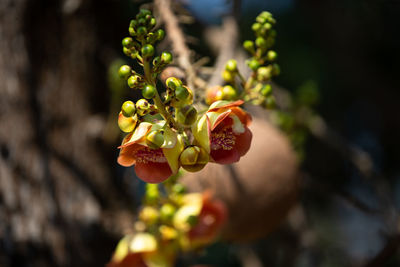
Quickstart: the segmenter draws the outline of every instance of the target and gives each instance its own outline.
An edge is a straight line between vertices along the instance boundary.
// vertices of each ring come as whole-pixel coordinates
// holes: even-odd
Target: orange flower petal
[[[137,176],[144,181],[148,183],[158,183],[162,182],[172,175],[172,171],[167,162],[163,163],[155,162],[149,162],[145,163],[137,162],[135,166],[135,171]]]
[[[215,102],[211,105],[209,110],[207,111],[209,112],[216,111],[222,109],[230,108],[233,107],[237,107],[243,104],[245,102],[242,100],[238,100],[233,102],[223,101],[219,101]]]
[[[135,151],[141,146],[136,144],[137,145],[131,145],[126,147],[122,147],[118,158],[117,161],[119,164],[125,167],[128,167],[133,165],[136,163],[136,159],[134,157]]]
[[[235,148],[238,152],[240,156],[242,156],[246,154],[250,148],[251,145],[252,135],[251,131],[246,127],[245,128],[245,132],[242,134],[236,136],[236,139]]]

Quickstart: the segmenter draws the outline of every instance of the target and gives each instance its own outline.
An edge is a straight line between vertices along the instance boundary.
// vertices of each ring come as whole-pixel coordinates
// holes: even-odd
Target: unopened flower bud
[[[267,55],[267,59],[270,61],[275,61],[277,57],[278,56],[276,52],[272,50],[268,51]]]
[[[129,33],[131,36],[135,36],[136,35],[136,31],[135,31],[134,27],[129,27]]]
[[[185,149],[181,154],[179,159],[181,164],[184,169],[190,172],[195,172],[199,171],[204,168],[204,167],[209,161],[209,156],[207,152],[202,148],[197,146],[190,146]]]
[[[141,77],[137,75],[132,75],[134,76],[130,76],[127,81],[129,87],[132,88],[138,87],[140,85]]]
[[[181,108],[177,108],[175,111],[175,117],[178,122],[186,126],[189,126],[193,124],[197,119],[197,110],[191,105],[186,105]]]
[[[222,98],[220,99],[227,100],[235,100],[237,96],[236,90],[230,85],[227,85],[222,88]]]
[[[125,37],[122,41],[123,48],[124,47],[131,48],[133,45],[133,39],[130,37]]]
[[[123,53],[128,56],[130,56],[132,53],[133,52],[129,49],[125,47],[123,47]]]
[[[143,116],[147,114],[150,110],[150,103],[145,99],[139,99],[136,103],[137,114],[140,114],[138,115]]]
[[[160,41],[164,39],[165,35],[165,31],[161,29],[158,29],[156,32],[156,36],[158,41]]]
[[[118,119],[118,125],[120,129],[124,132],[128,133],[133,131],[135,129],[137,122],[137,117],[136,115],[128,117],[124,116],[121,111],[119,114]]]
[[[171,53],[167,52],[163,52],[161,55],[161,61],[164,63],[168,64],[172,62],[173,58]]]
[[[260,63],[257,61],[259,60],[257,60],[253,58],[253,60],[252,58],[249,62],[248,60],[247,63],[251,70],[252,69],[254,71],[256,70],[260,67]]]
[[[164,136],[162,132],[160,131],[151,131],[146,137],[146,143],[149,147],[153,149],[157,149],[161,147],[163,145],[164,141]]]
[[[177,183],[175,184],[174,184],[172,189],[174,193],[181,194],[185,192],[185,188],[182,184],[178,183]]]
[[[149,206],[146,206],[140,211],[139,216],[140,220],[149,225],[156,223],[159,217],[159,213],[158,210],[153,207]]]
[[[136,30],[137,35],[141,37],[147,34],[147,29],[145,27],[141,26],[142,27],[138,27],[137,32]]]
[[[261,95],[266,96],[270,96],[272,92],[272,86],[269,84],[267,84],[263,86],[260,91]]]
[[[185,101],[189,96],[189,92],[187,88],[183,86],[180,86],[176,87],[175,91],[175,95],[177,99],[177,100],[181,101]]]
[[[154,204],[158,202],[159,197],[158,184],[154,184],[148,183],[146,184],[145,199],[146,203],[150,204]]]
[[[151,44],[147,44],[145,45],[141,48],[141,52],[144,57],[150,57],[154,55],[154,48]]]
[[[272,70],[271,66],[266,66],[268,67],[262,67],[258,68],[257,73],[257,80],[262,81],[268,81],[272,76]]]
[[[119,68],[118,73],[121,78],[127,79],[131,74],[131,67],[127,65],[124,65]]]
[[[245,50],[251,53],[254,53],[255,51],[254,46],[254,42],[250,40],[246,40],[245,42],[244,40],[243,46]]]
[[[266,40],[262,37],[257,37],[255,41],[257,47],[264,48],[268,47],[267,46]]]
[[[136,111],[136,109],[135,104],[131,101],[125,101],[122,105],[121,109],[122,113],[125,117],[130,117],[134,115]]]
[[[156,24],[156,19],[153,17],[152,17],[149,22],[149,27],[150,29],[154,28],[154,27]]]
[[[149,99],[153,98],[155,96],[156,92],[156,88],[153,86],[148,84],[146,85],[145,85],[142,91],[142,94],[144,98]]]
[[[231,83],[235,82],[234,81],[234,78],[235,76],[232,72],[225,70],[224,69],[222,73],[222,77],[226,82]]]
[[[142,17],[142,19],[141,17],[138,21],[139,25],[144,26],[145,26],[146,22],[146,19]]]
[[[175,206],[169,203],[163,204],[160,210],[160,216],[162,221],[169,222],[171,221],[176,211],[176,210]]]
[[[229,60],[228,60],[225,66],[225,69],[230,72],[237,72],[237,64],[236,60],[232,59],[231,59]]]
[[[173,77],[169,77],[166,81],[166,86],[174,90],[179,86],[182,86],[182,81],[177,78]]]

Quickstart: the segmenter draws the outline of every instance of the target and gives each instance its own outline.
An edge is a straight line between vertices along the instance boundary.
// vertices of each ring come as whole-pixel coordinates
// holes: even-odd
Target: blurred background
[[[118,67],[128,61],[121,50],[121,39],[127,35],[129,22],[142,5],[152,7],[148,1],[122,0],[0,0],[0,266],[103,266],[110,258],[114,248],[126,229],[131,227],[141,196],[143,185],[135,178],[133,169],[120,168],[116,162],[121,137],[115,121],[121,104],[128,97],[135,97],[117,76]],[[239,42],[253,38],[250,28],[256,16],[263,10],[271,11],[278,22],[276,26],[278,34],[275,49],[278,53],[281,75],[274,81],[286,92],[291,92],[293,103],[302,103],[305,94],[312,94],[312,111],[324,122],[323,133],[309,125],[290,127],[288,135],[300,155],[302,178],[298,202],[278,229],[270,234],[248,243],[219,242],[206,250],[179,260],[179,267],[199,263],[224,266],[400,266],[400,229],[398,214],[400,203],[400,114],[398,110],[400,75],[400,42],[399,27],[400,1],[396,0],[262,0],[242,0],[236,17],[239,27]],[[188,44],[195,53],[194,61],[207,57],[206,67],[214,65],[217,55],[207,42],[209,29],[221,27],[222,19],[232,7],[232,2],[221,0],[183,0],[174,7],[187,37]]]

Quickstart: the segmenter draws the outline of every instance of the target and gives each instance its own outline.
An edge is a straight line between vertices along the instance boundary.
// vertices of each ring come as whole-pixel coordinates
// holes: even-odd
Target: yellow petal
[[[135,253],[140,252],[151,252],[156,251],[158,246],[156,238],[152,235],[148,233],[137,233],[133,238],[130,244],[130,251]]]
[[[175,132],[171,129],[169,127],[165,127],[164,130],[164,142],[162,146],[160,147],[165,148],[172,148],[176,145],[177,141],[177,136],[176,132]]]
[[[113,256],[112,261],[117,262],[119,262],[123,260],[129,253],[129,237],[124,237],[124,238],[120,240],[116,248]]]
[[[152,126],[152,124],[150,123],[145,122],[141,122],[137,128],[135,130],[128,141],[122,145],[125,146],[126,146],[133,143],[138,143],[142,141],[142,140],[147,134]]]
[[[192,132],[197,142],[202,148],[206,150],[207,153],[210,153],[210,122],[208,117],[205,113],[192,127]]]
[[[163,152],[172,171],[172,174],[176,174],[178,171],[180,166],[179,165],[179,157],[184,148],[184,145],[183,140],[181,135],[178,135],[177,137],[176,144],[171,148],[163,148]]]

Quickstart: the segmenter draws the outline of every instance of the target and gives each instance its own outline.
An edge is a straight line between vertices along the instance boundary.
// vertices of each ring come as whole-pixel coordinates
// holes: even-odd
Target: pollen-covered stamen
[[[221,130],[222,131],[212,132],[211,135],[211,149],[213,150],[217,150],[222,148],[224,150],[232,150],[235,144],[236,138],[233,132],[231,127],[226,127]]]
[[[134,155],[136,162],[143,163],[154,162],[161,163],[165,163],[168,161],[167,160],[164,155],[162,149],[153,149],[146,147],[144,147],[134,152],[136,153]]]

